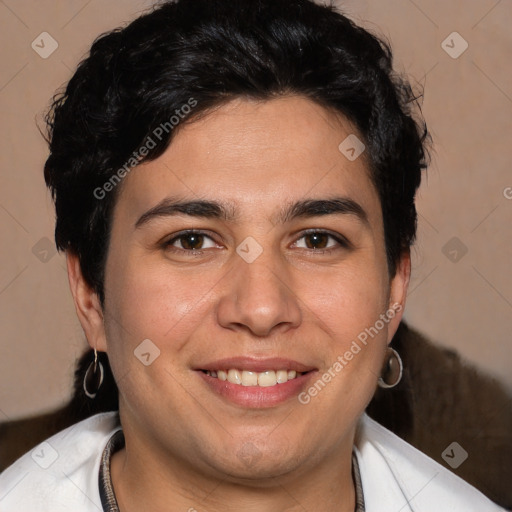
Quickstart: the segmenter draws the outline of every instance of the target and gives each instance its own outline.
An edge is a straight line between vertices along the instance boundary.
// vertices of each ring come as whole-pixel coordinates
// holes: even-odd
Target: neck
[[[196,512],[204,509],[210,512],[227,512],[243,510],[249,512],[297,512],[332,509],[342,512],[353,512],[355,508],[355,493],[351,465],[353,435],[327,458],[315,466],[304,468],[263,481],[243,481],[227,474],[205,474],[192,467],[189,462],[163,454],[161,450],[148,450],[147,444],[138,442],[136,435],[132,438],[129,431],[125,431],[126,447],[112,456],[111,469],[112,481],[120,511],[127,512],[146,510],[173,512],[181,511]]]

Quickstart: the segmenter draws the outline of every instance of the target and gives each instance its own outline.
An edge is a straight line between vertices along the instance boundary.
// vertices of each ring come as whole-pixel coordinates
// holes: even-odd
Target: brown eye
[[[305,236],[306,246],[311,249],[323,249],[327,247],[328,239],[331,237],[325,233],[312,233]]]
[[[349,248],[350,244],[343,236],[338,234],[336,235],[326,231],[312,230],[302,233],[302,235],[293,246],[303,249],[327,253],[342,248]]]
[[[186,232],[178,235],[166,242],[165,241],[164,247],[189,252],[202,250],[208,248],[212,248],[216,246],[215,242],[208,236],[199,232]]]
[[[204,239],[204,235],[192,233],[192,234],[183,235],[177,239],[181,241],[182,248],[189,250],[196,250],[201,249]]]

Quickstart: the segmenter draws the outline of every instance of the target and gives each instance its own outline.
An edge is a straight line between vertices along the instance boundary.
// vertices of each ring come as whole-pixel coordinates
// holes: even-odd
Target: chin
[[[227,447],[225,453],[228,457],[221,457],[217,454],[209,458],[211,467],[217,472],[225,475],[225,479],[234,483],[242,483],[246,485],[253,485],[259,487],[271,487],[276,485],[275,479],[297,471],[304,468],[303,456],[292,451],[290,443],[286,442],[281,445],[276,443],[257,446],[257,444],[250,441],[246,441]]]
[[[289,474],[300,468],[300,465],[294,464],[289,460],[276,460],[275,455],[260,461],[252,466],[244,464],[233,460],[230,468],[223,468],[223,473],[227,476],[226,480],[248,486],[268,488],[276,486],[276,478],[284,477]]]

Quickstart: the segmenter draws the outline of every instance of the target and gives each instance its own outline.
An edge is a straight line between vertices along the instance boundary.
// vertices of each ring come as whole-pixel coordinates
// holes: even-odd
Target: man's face
[[[106,268],[104,332],[88,333],[89,343],[107,351],[120,392],[120,411],[125,433],[132,445],[149,446],[206,474],[261,478],[307,469],[351,446],[354,426],[373,394],[387,345],[398,325],[400,314],[382,320],[393,303],[403,302],[408,272],[400,270],[392,281],[388,275],[381,208],[363,155],[351,162],[337,147],[355,131],[348,122],[302,97],[285,97],[264,102],[237,100],[180,129],[167,151],[157,160],[140,165],[125,178],[115,209]],[[361,333],[371,327],[375,328],[364,343]],[[172,207],[175,202],[195,204]]]

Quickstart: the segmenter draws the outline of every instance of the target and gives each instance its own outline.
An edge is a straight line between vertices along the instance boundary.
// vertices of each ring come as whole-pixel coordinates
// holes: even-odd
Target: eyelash
[[[191,229],[180,232],[162,243],[162,248],[177,253],[187,253],[192,256],[199,256],[203,254],[206,249],[181,249],[173,246],[172,244],[178,240],[184,238],[188,235],[196,234],[205,236],[216,243],[214,239],[204,231]],[[309,235],[313,234],[326,235],[330,238],[336,241],[339,245],[335,247],[331,247],[326,249],[305,249],[317,255],[324,254],[329,254],[341,248],[347,249],[350,248],[350,243],[342,236],[325,230],[317,229],[309,229],[302,232],[296,242]]]

